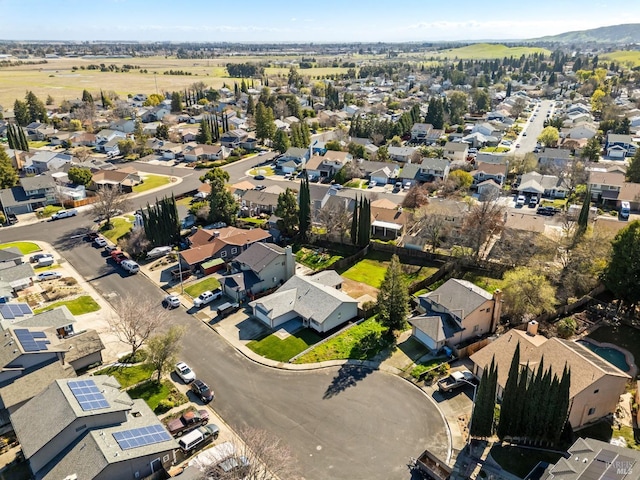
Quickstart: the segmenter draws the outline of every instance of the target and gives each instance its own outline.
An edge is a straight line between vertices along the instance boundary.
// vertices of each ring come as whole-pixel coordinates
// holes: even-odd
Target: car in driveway
[[[193,303],[195,308],[199,308],[221,297],[222,295],[222,289],[217,289],[213,291],[206,291],[202,293],[196,298],[195,298]]]
[[[560,209],[550,206],[539,206],[536,212],[537,214],[547,216],[552,216],[560,212]]]
[[[175,366],[175,372],[182,381],[186,384],[193,382],[196,378],[195,372],[184,362],[178,362]]]
[[[181,304],[180,300],[178,296],[173,294],[169,294],[171,295],[168,295],[163,299],[162,304],[165,308],[167,308],[171,309],[179,307]]]
[[[214,394],[213,392],[206,383],[199,379],[195,379],[191,384],[190,390],[204,403],[210,403],[214,398]]]
[[[53,259],[53,255],[49,253],[40,253],[38,254],[32,255],[29,259],[30,263],[37,263],[44,259],[48,259],[49,258]]]
[[[526,197],[523,195],[519,195],[516,200],[516,207],[522,207],[525,205],[526,201]]]
[[[57,271],[46,271],[39,273],[36,277],[37,281],[47,281],[62,278],[62,273]]]
[[[376,187],[377,183],[375,180],[371,180],[368,185],[368,188],[372,188]]]

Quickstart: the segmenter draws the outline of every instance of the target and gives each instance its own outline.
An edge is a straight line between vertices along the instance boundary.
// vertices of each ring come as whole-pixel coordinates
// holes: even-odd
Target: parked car
[[[10,226],[11,225],[18,223],[18,219],[16,215],[14,214],[9,213],[8,215],[7,213],[7,222]]]
[[[523,195],[519,195],[516,200],[516,207],[521,207],[525,205],[526,201],[526,197]]]
[[[533,195],[529,200],[529,208],[534,208],[536,207],[538,203],[538,199],[537,196]]]
[[[264,185],[256,185],[255,190],[261,191],[267,188],[266,187],[265,185]]]
[[[178,362],[175,366],[175,371],[182,381],[187,384],[193,382],[196,378],[195,372],[184,362]]]
[[[199,308],[221,297],[222,293],[222,289],[217,289],[214,291],[206,291],[199,295],[194,301],[194,307]]]
[[[554,207],[548,206],[541,206],[537,209],[536,213],[540,215],[548,216],[552,216],[556,214],[558,209]]]
[[[258,154],[258,156],[262,156],[266,154],[268,152],[266,151],[259,151]]]
[[[62,273],[61,273],[57,271],[46,271],[39,273],[36,277],[37,281],[47,281],[55,279],[62,278]]]
[[[126,271],[131,274],[135,274],[139,272],[139,265],[135,262],[131,260],[122,260],[120,264],[121,267]]]
[[[93,244],[98,247],[103,247],[107,246],[107,242],[105,238],[100,236],[98,236],[93,240]]]
[[[176,295],[170,294],[164,298],[162,303],[165,307],[170,309],[179,307],[181,303],[179,297]]]
[[[107,245],[104,247],[104,251],[109,255],[111,255],[112,252],[119,250],[119,249],[117,246],[113,245]]]
[[[72,209],[66,210],[67,209],[63,209],[56,212],[51,216],[51,220],[56,220],[75,216],[77,215],[77,211],[76,209]]]
[[[188,454],[194,450],[198,449],[214,440],[218,439],[219,433],[219,427],[214,424],[208,424],[199,427],[184,435],[178,442],[181,449],[185,454]]]
[[[232,313],[236,312],[239,308],[239,304],[236,302],[225,302],[225,303],[219,306],[217,310],[217,314],[223,318]]]
[[[516,143],[516,148],[521,148],[519,147],[521,146],[519,142],[517,145]]]
[[[197,379],[192,382],[190,387],[192,392],[197,395],[200,400],[205,403],[208,403],[214,399],[214,394],[207,384],[201,380]]]
[[[158,247],[154,248],[147,253],[147,257],[151,259],[155,258],[159,258],[163,256],[167,255],[172,252],[172,247],[168,246],[160,246],[162,247]]]
[[[371,180],[368,185],[368,188],[371,188],[376,187],[377,183],[375,180]]]
[[[53,255],[49,253],[40,253],[38,254],[32,255],[29,259],[30,263],[36,263],[40,261],[41,259],[52,258],[53,260]]]
[[[254,178],[255,180],[259,180],[260,181],[265,180],[265,176],[263,175],[255,175]]]
[[[110,256],[110,257],[116,264],[120,264],[124,261],[128,259],[128,258],[125,253],[118,249],[111,251]]]
[[[88,241],[93,241],[100,236],[99,233],[95,232],[89,232],[85,235],[85,239]]]
[[[190,431],[207,424],[209,420],[209,413],[205,410],[197,410],[199,411],[188,410],[182,414],[179,418],[169,421],[166,426],[170,433],[175,437],[179,436]]]

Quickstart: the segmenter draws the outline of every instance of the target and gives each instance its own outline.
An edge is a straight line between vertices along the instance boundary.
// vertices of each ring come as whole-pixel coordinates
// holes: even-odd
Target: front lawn
[[[209,290],[213,291],[221,287],[219,280],[212,276],[189,286],[184,289],[185,292],[193,298],[198,297],[202,293]]]
[[[319,345],[301,357],[295,360],[295,364],[313,363],[331,360],[338,360],[349,359],[366,360],[372,358],[389,345],[380,340],[381,335],[387,330],[377,322],[373,317],[357,325],[352,327],[328,341]]]
[[[119,239],[128,233],[133,227],[133,222],[132,224],[133,216],[127,216],[126,218],[118,217],[111,219],[111,229],[106,230],[106,224],[102,225],[100,229],[101,234],[114,243],[117,243],[118,239]]]
[[[139,383],[150,378],[154,371],[152,366],[143,363],[129,366],[111,366],[93,373],[96,375],[113,375],[118,381],[123,389]]]
[[[557,462],[562,456],[562,454],[518,447],[494,445],[490,451],[491,457],[505,470],[521,478],[523,478],[541,461],[553,464]]]
[[[171,183],[171,179],[169,176],[159,175],[150,175],[152,174],[143,176],[143,183],[140,184],[133,187],[133,191],[136,193],[140,193],[169,184]]]
[[[178,391],[170,381],[164,380],[158,383],[154,380],[149,380],[127,391],[127,392],[132,399],[143,399],[152,410],[156,413],[165,410],[160,404],[165,400],[171,403],[173,407],[181,405],[188,401],[187,397]]]
[[[33,149],[41,148],[45,146],[47,146],[51,143],[48,141],[45,140],[41,141],[28,141],[29,148],[35,148]]]
[[[267,219],[250,217],[245,217],[247,218],[243,218],[239,219],[239,221],[244,223],[253,225],[257,227],[259,227],[267,223]]]
[[[49,218],[55,213],[63,209],[63,207],[61,206],[48,205],[38,210],[37,209],[36,213],[39,218]]]
[[[191,206],[192,202],[194,201],[194,197],[192,196],[186,196],[182,198],[176,200],[176,204],[179,205],[188,207]]]
[[[45,312],[64,305],[68,308],[73,315],[81,315],[94,312],[100,310],[101,306],[97,304],[93,298],[88,295],[84,295],[72,300],[62,301],[56,302],[43,308],[34,310],[34,314]]]
[[[301,247],[296,253],[296,261],[314,270],[319,270],[325,268],[342,259],[343,256],[334,252],[331,252],[325,249],[319,248],[314,249],[306,247]]]
[[[349,188],[366,189],[367,187],[367,182],[364,180],[360,179],[356,179],[346,183],[344,186]]]
[[[471,272],[466,272],[462,279],[468,281],[492,294],[498,289],[503,289],[505,285],[504,280],[496,278],[485,276],[479,275],[475,273]]]
[[[507,147],[498,146],[494,147],[484,147],[480,149],[480,152],[501,153],[507,152],[511,149]]]
[[[275,173],[273,167],[267,166],[261,166],[250,170],[249,174],[253,176],[258,175],[269,176],[273,176]]]
[[[248,343],[246,346],[256,353],[266,358],[277,361],[286,362],[312,345],[320,341],[321,337],[309,329],[303,329],[292,334],[285,339],[281,339],[277,336],[273,334],[267,336],[259,340],[255,340]]]
[[[17,242],[11,242],[0,244],[0,249],[14,248],[18,248],[23,255],[25,255],[36,252],[42,250],[36,243],[19,241]]]

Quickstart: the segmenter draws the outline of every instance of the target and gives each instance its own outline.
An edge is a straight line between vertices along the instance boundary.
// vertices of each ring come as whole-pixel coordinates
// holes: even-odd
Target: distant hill
[[[577,43],[608,43],[617,44],[640,43],[640,24],[624,24],[579,31],[574,31],[552,36],[545,36],[531,41],[544,42]]]

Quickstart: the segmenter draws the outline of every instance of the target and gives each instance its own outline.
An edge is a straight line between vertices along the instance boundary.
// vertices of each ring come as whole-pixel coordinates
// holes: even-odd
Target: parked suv
[[[206,383],[199,379],[197,379],[191,383],[191,389],[198,397],[203,403],[208,403],[213,400],[214,396],[213,392]]]

